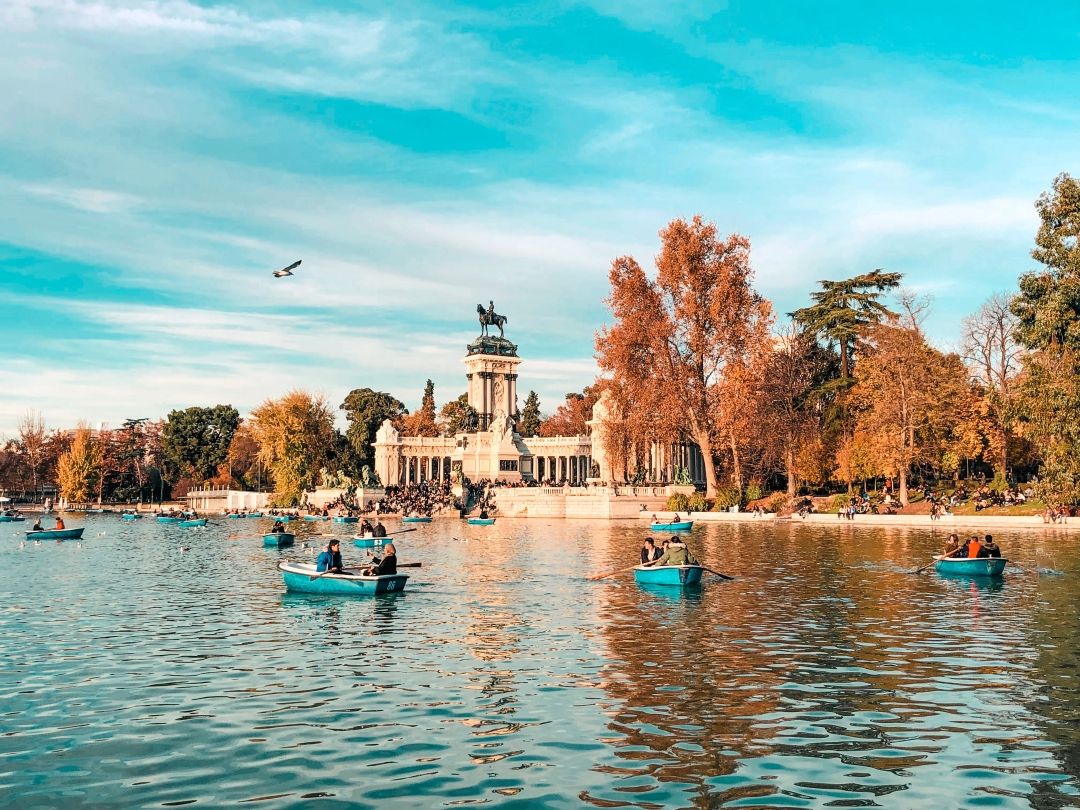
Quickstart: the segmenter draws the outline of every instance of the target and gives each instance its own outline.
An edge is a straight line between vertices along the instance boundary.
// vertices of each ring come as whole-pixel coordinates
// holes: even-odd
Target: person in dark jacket
[[[375,564],[364,569],[363,573],[367,576],[373,576],[392,575],[397,573],[397,569],[396,548],[392,543],[388,543],[384,549],[384,555],[381,559],[377,559]]]
[[[645,564],[650,563],[658,559],[662,556],[661,550],[656,547],[654,539],[650,537],[645,540],[640,553],[640,558],[641,564]]]
[[[984,539],[982,547],[979,554],[980,557],[1001,558],[1001,549],[994,541],[992,535],[987,534]]]
[[[387,533],[385,526],[382,523],[380,519],[376,524],[373,529],[373,537],[377,538],[386,537]]]

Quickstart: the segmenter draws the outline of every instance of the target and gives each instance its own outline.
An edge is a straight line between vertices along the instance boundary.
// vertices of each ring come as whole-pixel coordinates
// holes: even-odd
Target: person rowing
[[[670,565],[674,566],[695,565],[700,565],[694,557],[685,544],[678,540],[674,540],[667,544],[667,549],[659,558],[652,562],[643,563],[647,566],[657,566]]]
[[[30,531],[43,531],[43,528],[40,517],[38,517],[35,522]]]
[[[670,521],[670,524],[676,524],[681,522],[680,514],[676,512]]]
[[[340,542],[337,538],[329,541],[325,551],[321,552],[316,562],[316,569],[317,573],[324,573],[326,572],[339,574],[345,573],[342,558],[340,551]]]
[[[375,558],[375,564],[367,567],[361,571],[364,576],[374,576],[393,575],[397,573],[397,566],[396,549],[393,543],[387,543],[384,549],[384,555],[381,559]]]
[[[650,564],[659,559],[662,555],[661,550],[656,547],[654,539],[648,536],[645,540],[640,553],[640,558],[641,564]]]
[[[271,533],[285,533],[286,529],[284,523],[280,520],[276,520],[272,528]]]

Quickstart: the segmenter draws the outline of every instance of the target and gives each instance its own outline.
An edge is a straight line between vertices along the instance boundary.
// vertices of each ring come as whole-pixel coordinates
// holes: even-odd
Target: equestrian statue
[[[481,304],[477,304],[477,310],[481,327],[481,337],[487,337],[489,326],[494,326],[498,328],[500,332],[500,338],[505,340],[504,327],[508,320],[507,316],[497,314],[494,309],[493,301],[489,301],[489,306],[486,310]]]

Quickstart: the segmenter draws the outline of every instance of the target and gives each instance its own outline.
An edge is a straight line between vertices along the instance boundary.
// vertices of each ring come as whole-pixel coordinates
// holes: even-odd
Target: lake
[[[399,537],[399,560],[419,563],[402,595],[353,598],[287,595],[274,564],[283,557],[312,561],[318,532],[348,536],[350,525],[292,523],[298,545],[280,552],[260,545],[270,520],[215,520],[207,529],[183,529],[147,519],[126,524],[116,515],[67,515],[68,526],[87,526],[83,542],[21,543],[27,523],[0,524],[0,713],[0,804],[21,808],[222,805],[349,807],[870,807],[1080,807],[1080,550],[1072,537],[1035,531],[996,533],[1005,554],[1022,566],[996,581],[910,574],[944,543],[945,531],[767,524],[697,526],[689,542],[697,557],[736,580],[709,577],[695,590],[637,586],[628,571],[594,583],[586,575],[634,565],[647,526],[631,523],[499,519],[491,528],[438,519]],[[347,562],[366,554],[346,543]]]

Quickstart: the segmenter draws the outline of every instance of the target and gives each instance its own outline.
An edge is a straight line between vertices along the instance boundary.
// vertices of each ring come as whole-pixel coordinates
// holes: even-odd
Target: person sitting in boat
[[[316,562],[317,573],[329,572],[332,573],[344,573],[343,561],[340,551],[340,541],[336,539],[331,539],[325,551],[321,552]]]
[[[670,521],[671,524],[675,524],[681,522],[681,519],[678,513],[676,512],[673,517]]]
[[[979,555],[991,558],[1001,558],[1001,549],[994,541],[992,535],[987,534],[983,540],[982,553]]]
[[[374,529],[369,520],[365,518],[361,521],[359,532],[359,537],[374,537]]]
[[[271,533],[285,533],[286,529],[284,523],[280,520],[276,520],[271,530]]]
[[[372,536],[376,538],[382,538],[387,536],[387,531],[381,520],[377,520],[377,521],[372,531]]]
[[[941,556],[946,557],[954,557],[961,547],[959,536],[955,533],[950,534]]]
[[[967,557],[970,558],[976,558],[980,556],[979,553],[982,547],[982,541],[976,536],[972,536],[966,545]]]
[[[691,565],[699,564],[685,544],[680,541],[676,540],[667,544],[667,550],[654,562],[644,564],[657,566],[670,565],[674,566]]]
[[[486,509],[482,509],[479,516],[481,520],[486,520],[490,518]]]
[[[393,543],[387,543],[384,549],[384,555],[381,559],[376,558],[374,565],[364,568],[362,572],[364,576],[372,576],[393,575],[397,573],[397,568],[396,549]]]
[[[30,531],[43,531],[43,528],[40,516],[35,522]]]
[[[660,558],[663,552],[656,546],[653,538],[649,537],[645,539],[640,555],[641,564],[648,564],[653,562]]]
[[[55,519],[56,523],[54,530],[63,530],[66,528],[63,519],[58,514]]]

